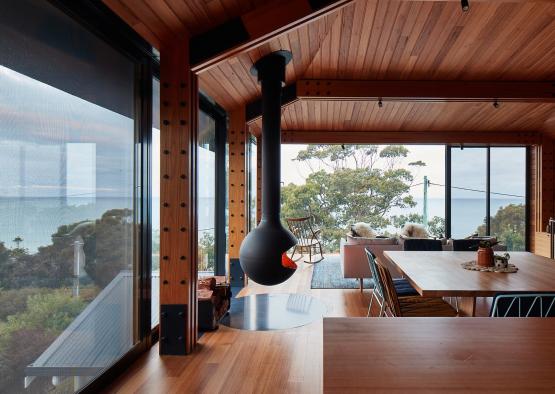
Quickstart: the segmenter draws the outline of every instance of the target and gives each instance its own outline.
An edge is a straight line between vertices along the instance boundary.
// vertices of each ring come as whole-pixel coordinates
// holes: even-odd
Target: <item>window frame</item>
[[[151,330],[151,305],[152,233],[152,196],[151,192],[152,174],[152,78],[159,78],[160,72],[159,58],[155,49],[126,24],[105,5],[101,2],[77,2],[70,0],[47,0],[54,6],[87,29],[135,64],[134,82],[134,105],[135,154],[134,163],[135,172],[134,199],[134,219],[136,224],[134,265],[135,275],[138,279],[135,291],[134,344],[126,353],[116,360],[78,392],[82,393],[96,393],[108,386],[157,341],[157,328]]]
[[[445,233],[446,238],[451,238],[452,234],[452,163],[452,149],[475,149],[477,148],[486,150],[486,209],[486,214],[485,221],[487,234],[491,233],[491,148],[521,148],[525,149],[525,198],[525,251],[530,251],[530,231],[529,227],[530,215],[530,195],[529,191],[530,179],[530,146],[526,145],[465,145],[461,144],[457,145],[450,144],[446,144],[445,165],[445,183],[446,187],[445,192]]]

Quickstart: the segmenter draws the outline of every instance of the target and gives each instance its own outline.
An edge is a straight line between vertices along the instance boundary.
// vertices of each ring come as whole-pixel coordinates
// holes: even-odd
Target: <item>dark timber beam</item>
[[[245,113],[246,111],[246,122],[251,123],[261,118],[262,114],[262,99],[260,98],[246,105]],[[295,83],[285,86],[282,90],[282,96],[281,103],[282,109],[288,105],[293,103],[298,100],[297,95],[297,91],[296,84]]]
[[[261,45],[275,37],[286,32],[297,28],[309,22],[324,16],[354,1],[355,0],[273,0],[237,18],[228,21],[202,34],[192,37],[190,47],[190,56],[193,71],[199,73],[208,69],[225,59],[236,55],[241,52],[247,51]]]
[[[543,136],[538,132],[501,132],[493,131],[489,132],[469,131],[385,131],[331,131],[313,130],[303,131],[283,130],[281,139],[282,143],[289,144],[392,144],[451,144],[486,145],[490,144],[511,146],[534,145],[540,144]]]
[[[462,81],[380,81],[358,80],[307,80],[297,80],[297,97],[301,99],[322,100],[375,101],[379,100],[390,101],[416,101],[431,102],[435,101],[472,102],[481,101],[544,102],[555,102],[555,82],[494,82]]]

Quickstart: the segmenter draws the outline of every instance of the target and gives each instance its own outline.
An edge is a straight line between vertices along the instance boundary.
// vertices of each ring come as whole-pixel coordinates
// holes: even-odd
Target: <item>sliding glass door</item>
[[[488,186],[487,167],[488,157],[487,148],[452,148],[451,153],[451,234],[452,238],[463,238],[473,234],[486,235],[486,230],[484,226],[487,215],[487,190]]]
[[[450,178],[450,189],[451,195],[450,208],[451,237],[456,238],[463,238],[474,234],[495,236],[510,250],[526,250],[526,147],[466,147],[462,149],[458,147],[451,147],[447,165],[451,167]]]
[[[21,0],[3,8],[0,17],[0,207],[0,391],[12,393],[35,392],[72,392],[84,387],[137,345],[144,337],[140,316],[149,299],[139,289],[142,278],[151,276],[143,269],[150,266],[150,257],[141,252],[150,217],[142,184],[150,176],[146,174],[143,138],[149,139],[150,131],[142,127],[144,117],[137,104],[145,98],[136,87],[140,73],[137,60],[124,55],[47,1]]]

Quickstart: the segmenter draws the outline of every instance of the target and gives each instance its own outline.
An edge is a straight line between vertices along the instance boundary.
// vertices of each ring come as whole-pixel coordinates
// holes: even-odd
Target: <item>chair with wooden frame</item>
[[[386,267],[378,263],[378,272],[384,286],[384,296],[386,307],[384,311],[384,315],[390,317],[453,317],[458,316],[457,311],[441,298],[426,298],[419,296],[398,297],[396,293],[391,275]]]
[[[374,300],[375,300],[380,309],[377,317],[383,317],[385,307],[384,292],[384,285],[378,272],[378,264],[376,263],[376,259],[373,253],[367,248],[365,250],[367,257],[374,284],[374,287],[372,292],[368,310],[367,317],[370,317],[372,312],[372,307]],[[397,279],[393,279],[393,283],[397,297],[415,296],[419,295],[406,279],[399,278]]]
[[[314,218],[311,214],[310,216],[298,218],[288,218],[286,219],[289,229],[297,239],[298,243],[294,246],[293,251],[290,257],[292,260],[297,261],[303,257],[307,251],[309,255],[308,261],[304,260],[305,263],[313,264],[319,262],[324,259],[322,247],[318,237],[320,233],[320,230],[315,230],[312,224]],[[317,261],[313,261],[313,255],[317,255],[318,253],[320,257]],[[295,260],[293,258],[296,252],[300,252],[300,256]]]

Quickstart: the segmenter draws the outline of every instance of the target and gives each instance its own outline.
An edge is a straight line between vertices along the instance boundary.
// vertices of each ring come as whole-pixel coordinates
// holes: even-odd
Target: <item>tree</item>
[[[496,213],[490,220],[490,224],[491,234],[496,236],[500,242],[506,245],[508,251],[509,250],[520,251],[525,250],[525,244],[526,222],[525,218],[526,214],[524,204],[510,204],[503,207],[500,207]],[[486,234],[486,224],[481,224],[476,231],[480,234]]]
[[[322,230],[322,241],[328,250],[335,251],[339,248],[339,239],[343,236],[349,224],[359,221],[369,222],[373,228],[382,229],[391,224],[387,214],[394,208],[408,208],[417,205],[408,193],[414,179],[410,170],[399,165],[409,152],[404,146],[394,145],[381,148],[374,145],[309,145],[306,149],[299,152],[295,160],[307,165],[311,171],[304,185],[290,184],[282,188],[282,212],[284,217],[296,217],[306,215],[309,208],[315,217],[316,222]],[[414,161],[413,166],[421,166],[426,164]]]
[[[435,216],[427,222],[427,230],[430,235],[434,237],[441,238],[445,236],[445,219],[441,217]],[[391,219],[393,225],[397,228],[401,229],[407,223],[423,223],[423,215],[416,213],[411,213],[407,215],[392,216]]]

